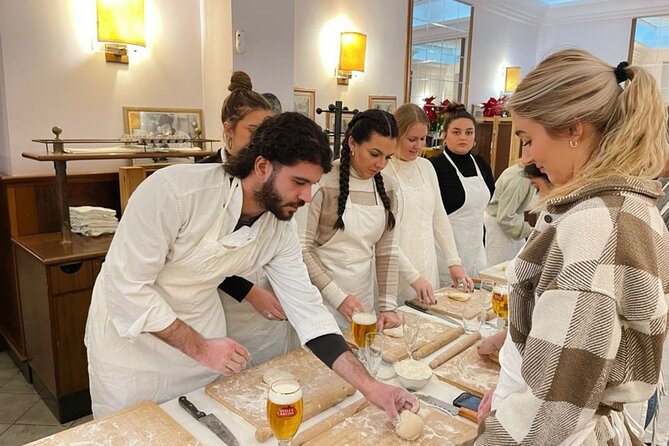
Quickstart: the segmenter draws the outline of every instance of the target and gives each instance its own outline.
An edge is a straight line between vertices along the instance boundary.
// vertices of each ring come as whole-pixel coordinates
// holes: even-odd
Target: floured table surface
[[[429,319],[413,313],[401,312],[409,319],[417,319],[420,321],[418,337],[412,352],[416,352],[432,343],[437,342],[444,335],[448,333],[453,333],[453,339],[457,338],[462,331],[459,327],[455,328]],[[385,335],[385,342],[383,358],[386,362],[391,363],[407,358],[408,354],[406,346],[403,338],[393,337]],[[444,343],[440,343],[433,351],[439,348],[443,347]]]
[[[355,393],[355,389],[320,361],[314,354],[300,348],[240,373],[220,379],[206,386],[205,392],[230,410],[236,413],[254,426],[259,429],[267,427],[266,408],[268,385],[263,382],[263,374],[270,369],[276,369],[292,373],[300,384],[303,392],[304,408],[303,420],[311,418]]]
[[[433,371],[440,379],[461,389],[482,397],[485,392],[491,387],[496,386],[499,378],[500,366],[491,360],[478,355],[476,348],[480,341],[474,345],[433,370]]]
[[[454,288],[446,287],[434,291],[434,296],[437,300],[437,304],[431,305],[424,304],[415,299],[411,302],[422,308],[449,316],[457,320],[461,320],[462,316],[462,308],[469,302],[478,301],[485,306],[486,302],[485,301],[490,298],[486,293],[479,290],[474,291],[471,296],[467,301],[460,301],[449,298],[448,294],[452,292],[461,292],[463,291]],[[487,320],[494,319],[496,316],[491,307],[487,312]]]
[[[420,446],[425,445],[459,445],[476,437],[477,429],[475,425],[459,417],[454,417],[434,407],[421,403],[419,414],[424,420],[423,432],[420,438],[414,441],[406,441],[397,435],[385,412],[371,405],[343,421],[305,444],[311,446],[334,446],[339,445],[372,446],[381,445],[385,446],[406,445]]]
[[[181,446],[202,445],[157,405],[153,402],[147,401],[104,417],[72,428],[30,443],[31,446],[63,446],[67,445],[94,446],[143,446],[147,445],[164,446]]]

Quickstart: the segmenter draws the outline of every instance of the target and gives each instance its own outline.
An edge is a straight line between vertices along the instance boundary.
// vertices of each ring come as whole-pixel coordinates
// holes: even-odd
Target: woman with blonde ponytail
[[[398,217],[400,236],[400,272],[398,294],[398,303],[402,304],[406,300],[417,298],[422,302],[430,304],[437,303],[432,290],[440,287],[438,263],[435,241],[445,258],[452,282],[457,286],[459,282],[473,289],[473,283],[462,266],[451,225],[439,192],[439,185],[436,172],[428,160],[420,157],[428,132],[429,121],[425,112],[417,105],[408,103],[401,106],[394,112],[399,134],[395,154],[383,171],[396,180],[398,187]]]
[[[669,234],[655,203],[662,190],[654,179],[664,167],[668,148],[665,110],[654,79],[642,69],[623,62],[614,68],[584,50],[568,49],[549,56],[523,79],[509,103],[515,129],[523,144],[523,163],[534,163],[549,178],[554,187],[541,201],[542,213],[524,248],[509,266],[510,291],[508,336],[500,353],[501,374],[497,389],[487,394],[480,407],[481,425],[476,445],[522,444],[601,445],[643,444],[621,411],[626,403],[647,401],[658,384],[667,323],[669,288]]]

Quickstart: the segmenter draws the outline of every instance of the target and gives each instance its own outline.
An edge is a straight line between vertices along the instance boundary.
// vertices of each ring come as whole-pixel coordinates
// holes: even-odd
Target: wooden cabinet
[[[515,135],[512,123],[511,118],[504,118],[498,116],[490,118],[481,118],[477,120],[476,135],[476,145],[473,150],[473,152],[483,157],[491,167],[495,180],[508,167],[515,163],[520,158],[520,139]]]
[[[13,245],[17,266],[18,285],[21,298],[27,360],[32,372],[33,384],[40,396],[62,424],[90,413],[90,401],[86,351],[84,343],[84,334],[93,285],[111,241],[111,235],[92,238],[73,235],[71,244],[61,244],[61,233],[48,233],[14,238]]]

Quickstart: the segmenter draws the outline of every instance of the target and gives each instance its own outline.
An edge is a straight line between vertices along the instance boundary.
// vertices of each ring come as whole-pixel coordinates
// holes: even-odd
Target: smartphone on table
[[[453,401],[453,405],[457,407],[462,407],[470,409],[478,413],[478,408],[481,401],[481,398],[468,392],[463,392]]]

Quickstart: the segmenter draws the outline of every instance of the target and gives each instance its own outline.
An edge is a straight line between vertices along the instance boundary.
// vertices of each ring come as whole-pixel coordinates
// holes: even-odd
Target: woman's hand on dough
[[[467,274],[464,268],[460,265],[454,265],[449,267],[449,271],[454,288],[461,284],[464,286],[464,291],[469,292],[474,291],[474,285],[473,281]]]
[[[381,311],[378,318],[377,325],[378,329],[381,330],[388,328],[393,328],[397,327],[402,323],[396,311]]]
[[[436,303],[436,299],[434,297],[432,284],[422,276],[421,276],[410,284],[416,293],[416,297],[418,301],[424,304],[432,305]]]
[[[480,344],[477,345],[477,353],[481,356],[487,356],[491,354],[499,352],[504,343],[506,336],[506,329],[485,338],[483,340]]]

